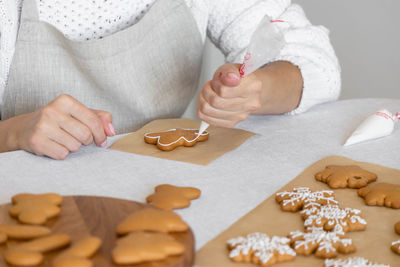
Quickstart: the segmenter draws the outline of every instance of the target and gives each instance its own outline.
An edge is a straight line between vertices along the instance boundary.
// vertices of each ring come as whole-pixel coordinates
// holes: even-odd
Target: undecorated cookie
[[[167,234],[163,233],[134,232],[133,232],[117,241],[117,245],[113,251],[112,254],[113,261],[117,264],[137,264],[142,262],[155,261],[166,259],[169,256],[175,256],[183,254],[185,247],[171,236]]]
[[[263,233],[256,232],[243,237],[234,238],[227,241],[228,249],[230,250],[229,257],[232,261],[239,262],[250,262],[258,264],[262,266],[268,266],[275,263],[295,260],[296,253],[290,246],[290,238],[276,236],[270,237]]]
[[[155,188],[155,193],[147,197],[146,201],[154,206],[158,207],[165,210],[181,209],[190,206],[190,200],[196,199],[200,197],[201,192],[199,189],[192,187],[180,187],[167,184],[159,185]]]
[[[400,235],[400,221],[396,223],[394,227],[396,233]]]
[[[90,259],[97,251],[100,247],[102,242],[99,238],[90,236],[83,239],[79,241],[74,244],[69,248],[58,255],[53,262],[52,267],[90,267],[94,265]]]
[[[49,228],[41,226],[21,225],[0,225],[0,233],[6,235],[8,238],[13,239],[24,240],[29,239],[36,238],[48,235],[52,232]]]
[[[288,237],[290,238],[293,247],[297,254],[299,254],[307,256],[315,252],[315,256],[321,258],[332,258],[337,257],[338,253],[347,254],[355,251],[355,248],[351,240],[335,232],[328,232],[324,231],[322,227],[309,227],[310,232],[303,232],[299,231],[291,232]]]
[[[326,183],[332,188],[347,188],[345,187],[354,188],[360,188],[365,186],[369,183],[376,181],[377,175],[371,172],[367,171],[363,169],[358,166],[352,165],[343,166],[337,165],[328,165],[324,171],[315,174],[315,179],[322,182]]]
[[[276,200],[280,205],[282,210],[295,212],[304,208],[305,207],[309,208],[313,206],[318,206],[330,204],[338,204],[338,202],[334,199],[334,195],[333,191],[325,190],[312,192],[309,188],[305,187],[295,187],[291,192],[287,191],[276,193]]]
[[[117,234],[122,235],[135,231],[147,231],[162,232],[166,233],[171,232],[183,232],[189,229],[187,224],[183,221],[179,215],[171,211],[160,210],[153,208],[145,208],[128,216],[124,221],[119,224],[117,228]]]
[[[205,131],[205,132],[198,136],[198,129],[186,129],[179,128],[175,129],[171,129],[166,131],[158,132],[146,133],[144,136],[144,142],[151,144],[155,144],[160,150],[169,151],[174,149],[179,146],[189,147],[193,146],[198,142],[206,141],[208,139],[209,133]]]
[[[389,208],[398,209],[400,208],[400,185],[384,183],[378,183],[376,184],[369,185],[358,190],[358,195],[364,198],[366,205],[373,206],[385,206]]]
[[[25,193],[23,194],[19,194],[12,197],[12,202],[13,206],[9,210],[9,214],[14,217],[18,218],[19,221],[26,224],[44,224],[49,219],[58,215],[61,211],[59,206],[62,201],[61,195],[48,193],[49,194],[31,194]]]
[[[4,253],[4,257],[7,263],[14,265],[21,266],[34,266],[40,264],[43,260],[43,255],[41,254],[62,248],[68,245],[71,241],[70,236],[63,234],[56,234],[43,237],[8,248]]]

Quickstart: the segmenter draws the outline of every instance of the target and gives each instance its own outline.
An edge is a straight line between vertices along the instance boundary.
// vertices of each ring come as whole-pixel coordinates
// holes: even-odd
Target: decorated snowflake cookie
[[[296,253],[307,256],[314,252],[316,257],[323,258],[332,258],[336,257],[339,253],[347,254],[355,251],[355,247],[352,243],[352,240],[345,237],[335,232],[328,232],[324,231],[322,227],[309,227],[310,232],[303,232],[299,231],[291,232],[288,236],[291,240],[292,245]]]
[[[284,211],[290,211],[294,212],[303,209],[306,205],[309,209],[314,206],[318,206],[330,204],[337,204],[338,202],[334,199],[334,195],[333,191],[329,191],[327,190],[312,192],[309,188],[305,187],[295,187],[292,192],[284,191],[285,192],[280,192],[276,194],[276,200]]]
[[[279,262],[290,261],[294,259],[296,255],[295,251],[289,246],[290,240],[289,238],[275,236],[271,237],[265,234],[256,232],[243,237],[234,238],[227,241],[228,248],[230,249],[229,257],[236,262],[251,262],[256,263],[262,266],[267,266]]]
[[[327,231],[334,231],[340,234],[346,233],[344,232],[365,230],[367,224],[365,220],[360,216],[360,210],[356,209],[348,208],[341,208],[337,205],[327,205],[319,207],[315,206],[309,208],[303,209],[301,212],[302,217],[305,221],[304,220],[304,225],[306,229],[313,226],[320,227]]]
[[[392,251],[398,254],[400,254],[400,240],[398,240],[393,242],[392,241],[391,249]]]
[[[325,267],[389,267],[389,265],[377,264],[373,263],[366,259],[359,257],[354,257],[356,258],[340,259],[336,260],[330,259],[326,259],[325,262]]]

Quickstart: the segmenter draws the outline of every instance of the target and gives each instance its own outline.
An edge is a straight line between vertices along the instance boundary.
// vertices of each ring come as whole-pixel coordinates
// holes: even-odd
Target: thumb
[[[112,115],[108,112],[100,110],[93,110],[97,116],[101,119],[103,126],[104,132],[105,132],[107,136],[114,136],[115,134],[115,130],[112,123]]]
[[[219,78],[222,85],[229,87],[235,87],[239,86],[240,82],[240,75],[239,71],[240,65],[238,64],[226,64],[220,68],[220,74]]]

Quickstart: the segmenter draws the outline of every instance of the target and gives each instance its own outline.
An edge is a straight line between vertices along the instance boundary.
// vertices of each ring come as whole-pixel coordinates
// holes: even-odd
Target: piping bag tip
[[[198,133],[197,138],[210,126],[209,124],[203,121],[201,121],[201,123]]]

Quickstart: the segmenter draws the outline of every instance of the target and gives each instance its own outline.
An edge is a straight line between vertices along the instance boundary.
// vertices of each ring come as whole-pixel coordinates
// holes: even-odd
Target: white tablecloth
[[[391,136],[366,143],[344,148],[342,144],[364,118],[383,106],[393,112],[400,112],[400,99],[360,99],[341,101],[318,106],[304,114],[293,116],[282,115],[278,116],[253,116],[238,127],[258,133],[237,149],[223,156],[207,166],[202,166],[165,160],[93,147],[87,147],[71,155],[65,161],[57,161],[42,157],[35,156],[23,151],[0,153],[0,203],[8,202],[12,195],[22,192],[55,192],[65,195],[95,195],[122,198],[143,202],[148,194],[153,193],[153,187],[162,183],[168,183],[184,186],[195,186],[203,191],[200,199],[193,201],[190,208],[178,211],[191,226],[196,236],[196,247],[199,248],[296,176],[313,162],[330,155],[342,155],[360,161],[366,161],[400,169],[400,130],[398,125]]]

